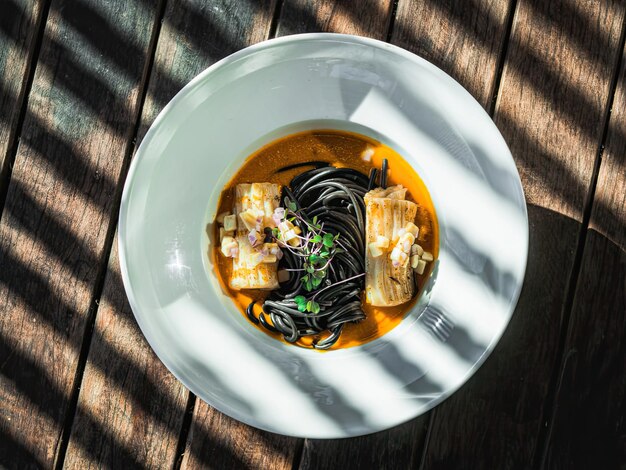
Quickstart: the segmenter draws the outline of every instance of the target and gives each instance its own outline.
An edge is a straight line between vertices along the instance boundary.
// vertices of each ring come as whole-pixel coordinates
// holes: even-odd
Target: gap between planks
[[[609,130],[612,109],[620,73],[626,37],[626,13],[623,18],[620,39],[618,45],[618,53],[613,68],[608,96],[604,111],[602,133],[597,145],[597,150],[590,183],[583,211],[583,216],[572,268],[569,278],[561,317],[562,323],[558,340],[557,352],[547,396],[544,401],[544,411],[541,422],[546,424],[541,429],[532,468],[539,469],[545,468],[557,407],[557,400],[563,377],[560,372],[563,368],[567,359],[564,350],[568,333],[571,326],[570,320],[574,299],[577,289],[588,232],[602,159]]]
[[[56,453],[54,468],[59,470],[63,468],[70,437],[79,399],[80,388],[83,378],[91,344],[95,323],[100,301],[104,286],[117,224],[117,217],[120,209],[122,193],[131,158],[136,145],[135,141],[141,124],[142,113],[148,90],[148,84],[155,58],[157,45],[167,0],[159,0],[157,7],[154,26],[148,50],[148,59],[144,68],[141,80],[141,91],[138,97],[135,122],[126,139],[129,144],[124,156],[118,184],[116,188],[112,208],[112,216],[107,230],[102,258],[97,274],[91,301],[87,317],[71,394]]]
[[[18,112],[18,117],[14,131],[9,133],[9,141],[6,155],[0,173],[0,221],[4,212],[4,208],[12,174],[13,164],[15,160],[20,140],[19,137],[21,134],[28,106],[29,98],[40,54],[40,52],[52,0],[46,0],[42,6],[42,10],[35,26],[37,30],[31,51],[24,79],[24,85],[21,92],[22,96],[18,98],[20,108]]]
[[[496,64],[496,73],[494,80],[493,88],[490,94],[491,98],[488,113],[492,121],[500,96],[500,89],[503,72],[506,61],[511,35],[517,9],[518,0],[511,0],[507,14],[506,19],[504,36]],[[430,411],[426,435],[423,447],[418,469],[423,470],[426,462],[426,457],[432,431],[436,415],[436,407]]]
[[[396,21],[399,2],[402,0],[393,0],[391,6],[388,23],[384,39],[386,43],[391,43],[394,28]],[[304,450],[307,439],[306,438],[299,440],[293,459],[292,470],[297,470],[301,468],[304,456]],[[285,0],[279,0],[279,7],[277,7],[277,13],[275,16],[275,23],[271,26],[277,26],[280,18],[280,10]],[[431,413],[427,433],[427,438],[430,430],[430,426],[432,419],[432,411]],[[275,35],[276,28],[272,31]]]

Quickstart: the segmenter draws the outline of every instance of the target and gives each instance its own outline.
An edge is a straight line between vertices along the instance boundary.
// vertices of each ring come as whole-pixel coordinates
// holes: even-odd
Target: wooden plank
[[[392,35],[392,42],[432,60],[471,90],[484,107],[488,107],[495,81],[498,55],[503,43],[508,5],[504,3],[483,2],[479,8],[469,11],[466,2],[420,2],[399,1]],[[423,416],[388,431],[353,439],[325,441],[307,440],[304,447],[301,468],[361,468],[370,466],[374,468],[397,468],[416,467],[420,462],[429,416]],[[346,25],[342,6],[331,8],[325,2],[317,13],[310,4],[294,2],[299,9],[289,3],[284,4],[278,30],[279,34],[285,30],[292,32],[324,30],[338,31],[327,25],[341,25],[339,32],[346,32],[363,34],[363,24],[371,24],[373,20],[354,18]],[[447,16],[442,13],[450,11],[464,19],[465,23],[445,22]],[[386,38],[385,30],[369,29],[368,35],[378,38]],[[370,6],[361,10],[363,14],[377,14],[383,8]],[[489,10],[490,17],[498,17],[498,22],[486,21],[484,10]],[[328,11],[339,11],[339,20],[328,16]],[[377,25],[384,25],[389,21],[379,21]],[[452,46],[456,54],[449,53]],[[282,29],[283,21],[288,25]]]
[[[423,442],[426,428],[427,418],[423,417],[388,431],[358,438],[341,440],[305,440],[300,461],[294,461],[294,467],[299,464],[301,468],[384,468],[388,466],[407,464],[412,460],[411,447],[415,441]],[[387,0],[363,2],[361,8],[355,9],[351,2],[326,0],[315,2],[297,1],[286,1],[283,5],[277,28],[277,35],[320,31],[362,35],[385,40],[392,16],[392,2]]]
[[[622,68],[613,105],[606,146],[600,168],[594,203],[570,320],[570,325],[564,348],[564,361],[559,372],[561,380],[557,396],[557,406],[551,430],[551,438],[543,467],[551,469],[592,468],[622,468],[626,462],[626,210],[626,49],[622,53]]]
[[[399,0],[396,18],[391,39],[392,43],[417,54],[441,68],[465,87],[485,109],[489,109],[494,92],[500,55],[506,41],[506,29],[508,17],[512,8],[512,1],[475,0],[471,1],[447,0],[443,1],[421,0],[417,1]]]
[[[36,41],[43,26],[43,18],[45,14],[47,0],[41,0],[22,2],[11,0],[1,0],[0,5],[0,74],[0,195],[8,184],[7,178],[13,149],[17,138],[20,112],[23,108],[28,80],[32,73],[32,67],[36,46]]]
[[[0,419],[0,463],[21,467],[52,467],[60,440],[95,287],[104,262],[105,244],[110,242],[109,224],[119,177],[130,148],[130,136],[138,117],[138,100],[145,70],[147,49],[157,20],[153,5],[114,0],[108,2],[53,0],[29,100],[0,228],[0,343],[1,347],[0,400],[3,404]],[[89,416],[94,431],[107,436],[98,416]]]
[[[167,22],[162,32],[158,47],[157,60],[167,72],[183,85],[195,75],[221,58],[246,46],[263,40],[268,37],[276,4],[275,0],[265,0],[261,2],[240,2],[236,0],[223,0],[211,6],[200,0],[195,0],[168,5]],[[298,440],[264,432],[229,418],[197,398],[194,408],[188,435],[182,435],[186,440],[180,468],[255,468],[286,467],[290,465],[293,454],[298,445]],[[157,111],[168,100],[169,95],[159,99],[146,102],[146,115],[150,121]],[[160,76],[156,75],[155,83],[160,81]]]
[[[392,0],[361,0],[356,8],[353,1],[347,0],[285,0],[282,8],[277,30],[277,36],[313,32],[337,32],[371,37],[382,40],[386,38],[391,19],[392,5]]]
[[[528,468],[535,462],[545,403],[556,361],[565,299],[581,228],[582,216],[602,132],[612,73],[618,57],[618,46],[624,13],[624,3],[590,1],[574,3],[565,1],[537,2],[521,0],[517,6],[496,108],[495,120],[511,149],[521,175],[529,207],[530,235],[530,253],[524,289],[511,324],[493,354],[466,385],[437,409],[423,463],[423,468]]]
[[[98,310],[88,359],[82,381],[78,404],[63,468],[123,468],[131,461],[137,462],[144,468],[156,468],[171,467],[177,458],[176,451],[187,399],[187,390],[165,367],[157,358],[140,331],[128,304],[120,274],[116,239],[110,259],[105,286]],[[100,427],[93,428],[93,417],[97,417]]]
[[[284,470],[291,469],[293,460],[301,440],[267,432],[256,429],[235,420],[215,410],[202,401],[197,400],[190,432],[182,462],[181,468],[199,469],[203,468],[234,469],[251,468]]]
[[[254,3],[223,0],[211,11],[200,1],[189,2],[189,9],[176,9],[173,23],[180,26],[176,29],[183,30],[191,21],[193,26],[187,29],[187,39],[181,45],[174,30],[169,36],[164,34],[162,59],[169,62],[169,58],[179,56],[183,66],[180,70],[184,73],[187,67],[194,67],[197,73],[223,57],[246,46],[266,39],[269,35],[272,17],[276,6],[275,0]],[[267,433],[235,421],[219,412],[200,400],[196,400],[191,423],[181,462],[181,468],[203,468],[209,466],[216,468],[268,468],[268,463],[279,468],[284,462],[291,461],[289,457],[298,445],[298,440]],[[207,52],[207,44],[213,45]],[[187,75],[186,80],[190,79],[193,75]]]
[[[365,468],[382,469],[394,469],[417,468],[420,462],[421,452],[429,422],[428,416],[422,416],[394,428],[366,436],[337,440],[321,440],[307,439],[304,446],[300,468],[305,469],[335,468],[346,469],[361,469]]]
[[[94,333],[80,392],[76,417],[73,425],[65,463],[67,468],[103,467],[118,468],[124,466],[130,459],[144,467],[172,467],[180,457],[176,452],[189,392],[167,370],[150,349],[132,317],[119,275],[119,263],[115,239],[101,303],[97,313]],[[250,3],[229,0],[209,3],[202,1],[169,1],[166,8],[137,138],[139,142],[162,107],[192,78],[208,66],[230,53],[267,37],[275,5],[273,1]],[[207,432],[206,422],[228,423],[233,421],[198,400],[195,409],[183,465],[193,467],[199,462],[238,462],[241,446],[238,441],[256,442],[256,451],[244,459],[252,466],[258,466],[258,462],[275,461],[278,450],[294,446],[296,442],[282,437],[266,437],[259,431],[239,423],[228,426],[236,432],[230,442],[220,439],[225,431],[220,428]],[[98,416],[107,433],[92,430],[91,416]]]

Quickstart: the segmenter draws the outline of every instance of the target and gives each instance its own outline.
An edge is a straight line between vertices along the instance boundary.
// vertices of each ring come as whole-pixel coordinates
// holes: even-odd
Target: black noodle
[[[363,197],[372,186],[376,171],[371,178],[353,169],[321,166],[294,177],[289,186],[283,188],[282,205],[286,206],[286,198],[295,202],[302,216],[311,221],[315,215],[319,223],[323,223],[323,230],[334,235],[339,234],[338,244],[345,252],[337,254],[330,265],[323,283],[316,290],[306,292],[300,279],[304,273],[300,271],[291,271],[290,279],[270,294],[263,305],[263,312],[257,321],[268,330],[282,334],[285,340],[292,343],[305,336],[316,336],[326,332],[330,333],[326,338],[313,342],[313,347],[326,350],[336,343],[346,323],[358,321],[366,318],[361,306],[360,296],[363,289],[365,264],[365,208]],[[321,308],[318,313],[300,312],[294,298],[298,295],[313,296],[320,292],[316,299]],[[278,269],[302,269],[302,259],[284,248],[284,254]],[[307,226],[297,220],[293,223],[299,226],[306,237]],[[248,315],[253,317],[251,304]],[[345,282],[340,282],[355,276],[360,276]],[[271,319],[271,325],[267,320],[267,316]]]

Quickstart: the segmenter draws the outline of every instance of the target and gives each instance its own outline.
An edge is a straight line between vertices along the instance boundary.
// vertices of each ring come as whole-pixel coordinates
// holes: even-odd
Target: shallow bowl
[[[496,345],[508,323],[520,293],[528,252],[528,226],[525,202],[518,173],[503,138],[485,111],[458,83],[432,64],[398,47],[367,38],[330,34],[306,34],[272,40],[241,50],[205,70],[178,93],[155,120],[133,160],[123,194],[119,227],[119,250],[123,280],[133,312],[147,340],[163,363],[185,386],[216,409],[253,426],[281,434],[314,438],[333,438],[362,435],[394,426],[424,413],[453,393],[475,372]],[[412,165],[425,182],[434,201],[440,225],[440,254],[423,295],[398,327],[382,337],[359,347],[321,353],[284,344],[251,327],[219,286],[210,257],[206,225],[213,220],[221,189],[250,153],[274,139],[300,130],[330,128],[361,132],[394,148]]]

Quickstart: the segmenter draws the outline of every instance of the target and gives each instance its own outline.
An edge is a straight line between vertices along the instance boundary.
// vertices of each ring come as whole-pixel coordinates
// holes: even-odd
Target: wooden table
[[[617,0],[361,0],[0,0],[0,328],[0,466],[9,468],[168,467],[259,468],[417,468],[430,469],[575,468],[626,468],[626,66],[624,46],[626,2]],[[425,57],[461,82],[489,112],[511,148],[524,185],[530,217],[530,256],[523,292],[511,324],[490,358],[463,388],[431,412],[388,431],[354,439],[323,441],[290,438],[259,431],[230,419],[198,400],[163,367],[140,333],[127,302],[119,272],[116,231],[121,192],[132,155],[159,110],[196,74],[231,52],[271,37],[311,31],[330,31],[363,35],[389,41]]]

